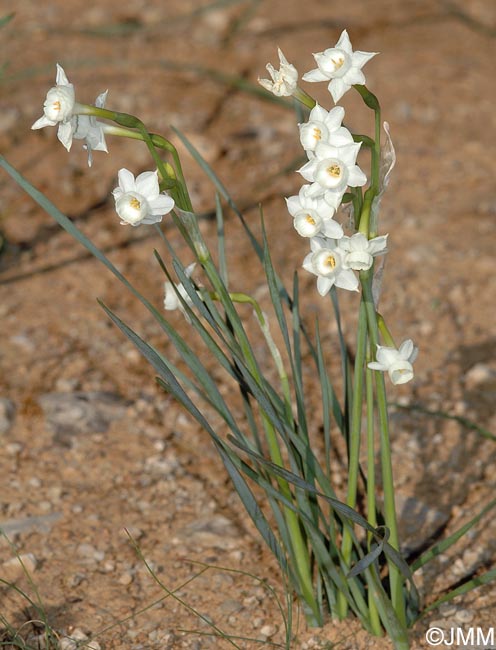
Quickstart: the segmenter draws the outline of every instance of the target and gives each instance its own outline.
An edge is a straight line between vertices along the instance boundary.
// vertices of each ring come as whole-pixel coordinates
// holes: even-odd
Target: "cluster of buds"
[[[309,239],[310,249],[303,262],[303,268],[317,277],[317,291],[324,297],[333,286],[357,292],[360,285],[356,272],[366,271],[372,268],[375,256],[386,254],[388,234],[369,238],[368,229],[345,235],[342,225],[334,219],[346,193],[367,184],[367,177],[357,164],[357,158],[363,142],[355,142],[353,135],[343,124],[345,114],[344,107],[336,106],[328,111],[310,98],[298,85],[298,73],[279,48],[280,69],[276,71],[271,64],[266,65],[271,79],[259,79],[259,83],[266,89],[278,96],[292,96],[308,106],[313,106],[305,123],[299,125],[300,141],[308,160],[298,171],[307,183],[302,186],[298,194],[286,199],[288,210],[293,219],[294,227],[300,236]],[[327,81],[329,91],[336,104],[353,85],[365,85],[365,78],[361,68],[378,53],[354,51],[345,29],[335,46],[313,55],[318,67],[301,76],[303,80],[309,82]],[[369,363],[370,368],[387,372],[394,384],[404,383],[413,377],[412,362],[418,352],[409,339],[398,348],[378,346],[377,361]]]

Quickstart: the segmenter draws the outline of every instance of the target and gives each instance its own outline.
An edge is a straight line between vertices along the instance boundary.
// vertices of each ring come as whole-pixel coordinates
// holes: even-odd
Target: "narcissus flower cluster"
[[[360,283],[357,273],[367,271],[373,267],[375,257],[386,254],[388,235],[370,236],[368,230],[345,234],[343,227],[335,218],[346,193],[360,193],[368,178],[356,162],[362,145],[343,124],[345,109],[339,105],[327,110],[317,103],[305,101],[309,96],[297,86],[299,73],[279,49],[280,68],[277,72],[269,63],[267,67],[273,81],[259,80],[262,86],[276,95],[293,96],[312,108],[306,122],[299,124],[300,141],[308,160],[298,171],[306,182],[297,194],[286,199],[287,208],[293,220],[293,225],[299,235],[309,240],[310,251],[303,260],[303,268],[317,277],[317,290],[323,297],[334,287],[358,292]],[[302,75],[302,80],[309,82],[328,81],[328,90],[336,104],[353,85],[365,85],[365,77],[362,68],[377,53],[354,51],[345,29],[335,46],[313,55],[318,67]],[[409,339],[398,348],[378,346],[376,361],[369,364],[371,369],[387,372],[394,384],[404,383],[413,377],[412,363],[418,352]],[[386,155],[387,171],[386,178],[382,178],[377,204],[387,183],[389,173],[394,165],[394,154],[388,130],[385,124],[388,139]]]
[[[354,272],[371,268],[374,256],[386,253],[387,235],[368,240],[364,234],[358,233],[346,237],[342,226],[334,218],[348,188],[362,188],[367,182],[367,177],[356,163],[362,142],[355,142],[352,134],[343,124],[345,109],[337,105],[329,111],[315,103],[306,122],[299,125],[300,140],[308,160],[298,171],[307,183],[302,186],[298,195],[286,199],[288,211],[293,218],[294,227],[301,236],[309,239],[311,251],[305,258],[302,267],[317,276],[317,289],[321,295],[326,295],[333,286],[355,291],[359,289],[359,282]],[[348,34],[344,29],[335,47],[314,55],[318,68],[303,75],[303,81],[329,81],[328,87],[336,103],[354,84],[364,84],[365,78],[361,69],[376,53],[353,52]],[[270,65],[266,66],[273,80],[259,80],[262,86],[277,95],[297,96],[301,92],[297,86],[298,72],[279,49],[280,68],[278,72]]]

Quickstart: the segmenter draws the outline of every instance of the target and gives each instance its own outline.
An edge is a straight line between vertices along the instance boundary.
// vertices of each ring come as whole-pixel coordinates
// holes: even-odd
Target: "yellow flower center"
[[[327,173],[328,171],[329,175],[335,178],[339,178],[341,174],[341,168],[338,164],[332,163],[327,169]]]
[[[58,111],[62,110],[61,109],[61,104],[59,100],[53,102],[53,110]]]
[[[322,138],[322,133],[320,128],[314,127],[313,131],[313,135],[314,139],[319,140],[323,139]]]
[[[324,263],[327,266],[332,269],[334,269],[336,266],[336,262],[335,258],[331,255],[328,255]]]
[[[142,209],[141,208],[141,204],[139,200],[135,197],[132,197],[130,201],[130,205],[133,209],[138,210]]]
[[[313,226],[314,224],[315,226],[316,222],[314,218],[309,214],[307,214],[305,218],[306,222]]]
[[[331,59],[335,67],[335,71],[336,70],[340,69],[343,65],[345,61],[344,57],[340,57],[335,59],[333,58]]]

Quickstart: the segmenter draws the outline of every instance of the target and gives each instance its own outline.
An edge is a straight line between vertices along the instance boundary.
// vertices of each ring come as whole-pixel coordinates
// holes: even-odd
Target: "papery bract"
[[[314,69],[303,75],[302,79],[311,82],[330,81],[328,88],[336,104],[353,84],[365,84],[365,77],[361,69],[367,62],[377,54],[359,51],[353,52],[352,46],[347,31],[344,30],[334,48],[329,48],[322,52],[313,55],[319,68]]]
[[[121,224],[128,224],[135,226],[160,222],[163,216],[172,210],[174,206],[174,200],[166,194],[161,194],[158,181],[158,172],[144,172],[135,178],[129,170],[123,168],[118,172],[119,186],[113,190],[117,213],[121,219]]]

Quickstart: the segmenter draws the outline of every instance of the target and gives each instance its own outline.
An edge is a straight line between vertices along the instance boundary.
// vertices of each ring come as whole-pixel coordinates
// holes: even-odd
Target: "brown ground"
[[[301,154],[292,112],[235,89],[194,68],[198,66],[256,81],[268,60],[276,64],[278,45],[302,72],[314,66],[311,53],[333,45],[345,26],[356,49],[382,52],[366,68],[368,86],[379,95],[399,157],[388,195],[383,202],[382,231],[391,233],[382,309],[398,339],[413,337],[421,349],[414,385],[391,391],[391,396],[470,418],[494,432],[496,398],[494,240],[494,116],[495,4],[490,0],[385,0],[332,3],[319,0],[202,3],[197,0],[101,3],[17,1],[15,20],[2,30],[4,74],[0,104],[0,141],[3,154],[83,230],[158,305],[162,299],[162,281],[151,252],[157,244],[152,230],[120,227],[109,196],[120,166],[137,172],[151,167],[145,147],[125,141],[109,141],[110,155],[97,152],[91,171],[78,141],[69,155],[57,142],[54,130],[30,131],[59,61],[85,102],[109,87],[108,106],[139,115],[152,130],[172,137],[169,124],[185,132],[207,158],[257,228],[257,201],[263,201],[276,266],[288,281],[306,253],[305,243],[294,233],[282,197],[297,192],[301,179],[292,172],[275,176]],[[99,296],[144,335],[164,347],[153,320],[111,277],[2,173],[2,231],[7,242],[0,259],[0,311],[2,319],[0,395],[15,404],[15,418],[5,401],[0,442],[0,523],[23,554],[33,554],[36,562],[27,561],[52,626],[64,634],[78,627],[108,649],[227,648],[229,643],[179,630],[211,631],[207,624],[169,598],[132,617],[163,595],[123,533],[127,527],[165,585],[174,590],[200,570],[191,560],[246,570],[280,589],[276,565],[252,532],[209,440],[153,382],[153,372],[109,322],[94,300]],[[415,547],[442,522],[452,531],[495,494],[496,444],[457,423],[406,411],[393,417],[395,469],[401,503],[415,510],[402,518],[408,545]],[[283,643],[283,622],[273,599],[254,578],[212,569],[180,590],[181,598],[227,633]],[[496,530],[492,517],[473,535],[429,570],[420,584],[427,598],[495,560]],[[496,618],[496,588],[493,584],[459,600],[454,611],[435,612],[412,631],[413,647],[425,647],[424,634],[431,622],[489,627]],[[371,639],[350,622],[308,631],[300,620],[292,647],[387,648],[388,642]],[[232,258],[231,283],[240,290],[260,292],[262,277],[245,271],[254,262],[231,214],[228,225]],[[213,209],[213,191],[197,168],[188,161],[186,169],[199,213]],[[19,626],[30,616],[12,590],[2,589],[0,613]],[[13,553],[4,542],[0,546],[0,579],[15,580],[34,598],[33,587],[8,563]],[[354,130],[369,130],[369,114],[350,92],[343,101]],[[323,307],[312,277],[300,274],[311,317]],[[330,106],[324,84],[309,88]],[[352,312],[357,297],[344,297],[343,312]],[[171,319],[183,333],[187,327],[179,314]],[[205,236],[210,237],[214,225],[204,221]],[[258,648],[257,642],[239,641],[241,647]],[[179,247],[178,236],[169,228],[170,240]]]

